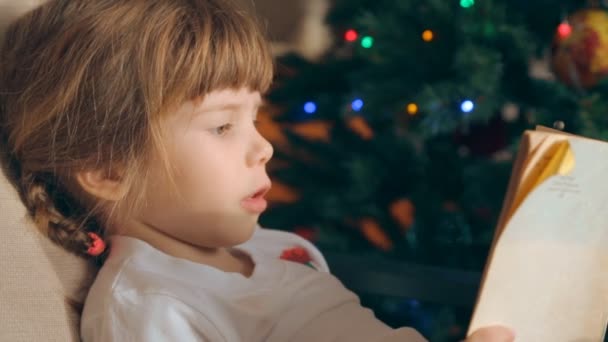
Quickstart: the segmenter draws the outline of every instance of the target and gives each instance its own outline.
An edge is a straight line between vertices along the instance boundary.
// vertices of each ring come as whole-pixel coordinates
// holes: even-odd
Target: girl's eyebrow
[[[245,106],[245,104],[241,102],[228,102],[201,108],[200,112],[204,112],[227,111],[237,111],[243,109]],[[254,109],[258,108],[264,104],[264,100],[259,99],[255,101],[254,105]]]

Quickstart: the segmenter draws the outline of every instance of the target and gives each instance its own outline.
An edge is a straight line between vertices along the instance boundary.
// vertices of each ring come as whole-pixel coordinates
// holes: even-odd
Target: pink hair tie
[[[94,256],[98,256],[104,252],[106,245],[104,241],[102,240],[98,234],[89,231],[88,235],[92,240],[92,242],[90,246],[87,251],[88,254]]]

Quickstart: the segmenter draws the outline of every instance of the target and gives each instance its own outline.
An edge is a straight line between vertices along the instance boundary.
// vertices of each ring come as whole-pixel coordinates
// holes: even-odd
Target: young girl
[[[83,341],[420,341],[424,339],[411,328],[391,329],[382,323],[330,274],[321,253],[310,243],[289,233],[260,229],[255,223],[266,207],[264,196],[271,184],[264,167],[273,154],[272,146],[259,134],[254,123],[262,95],[270,86],[273,65],[268,46],[253,20],[224,0],[52,0],[17,20],[6,33],[0,52],[0,135],[12,178],[33,220],[51,239],[71,252],[103,263],[86,301],[80,325]],[[512,341],[511,332],[495,326],[472,335],[471,341]],[[292,255],[303,263],[289,260]]]

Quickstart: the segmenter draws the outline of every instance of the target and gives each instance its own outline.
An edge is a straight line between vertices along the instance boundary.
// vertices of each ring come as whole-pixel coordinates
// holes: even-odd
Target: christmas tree
[[[322,250],[361,255],[381,255],[387,259],[481,272],[483,268],[503,199],[519,139],[524,130],[544,125],[595,138],[608,139],[608,99],[600,95],[607,90],[608,58],[608,14],[599,2],[531,0],[495,0],[491,1],[457,0],[335,0],[327,20],[336,36],[336,44],[321,60],[310,62],[295,55],[285,56],[277,62],[278,75],[275,89],[269,95],[274,121],[280,124],[286,139],[275,147],[275,160],[271,168],[278,200],[262,218],[262,225],[292,230],[313,240]],[[462,337],[462,329],[455,332],[431,331],[436,341]],[[441,311],[439,315],[454,317],[455,313]]]

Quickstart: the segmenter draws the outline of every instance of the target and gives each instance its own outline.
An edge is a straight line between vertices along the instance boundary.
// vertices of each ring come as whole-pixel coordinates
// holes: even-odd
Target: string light
[[[557,31],[560,38],[563,39],[567,38],[572,32],[572,26],[566,21],[564,21],[558,26]]]
[[[433,40],[434,38],[434,34],[432,30],[428,30],[428,29],[422,32],[422,38],[425,42],[429,42]]]
[[[363,100],[359,99],[355,99],[351,104],[351,108],[355,111],[359,112],[362,109],[364,104]]]
[[[313,114],[315,113],[317,109],[317,105],[314,102],[310,101],[308,102],[306,102],[304,106],[304,111],[308,114]]]
[[[473,111],[475,106],[473,102],[469,100],[466,100],[461,103],[461,111],[464,113],[469,113]]]
[[[353,29],[350,29],[346,31],[345,36],[345,40],[349,42],[353,42],[357,40],[358,36],[358,32]]]
[[[374,43],[374,38],[370,36],[366,36],[362,38],[361,42],[361,46],[364,48],[368,49],[372,47]]]
[[[418,105],[415,103],[409,103],[406,108],[408,114],[414,116],[412,115],[416,115],[418,112]]]
[[[474,6],[475,2],[474,0],[460,0],[460,6],[463,8],[469,8],[473,6]]]

